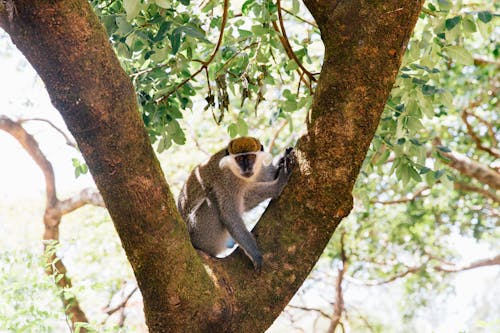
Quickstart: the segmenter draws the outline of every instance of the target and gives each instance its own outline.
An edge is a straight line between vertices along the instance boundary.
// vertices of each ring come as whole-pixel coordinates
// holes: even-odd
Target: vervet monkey
[[[193,246],[212,256],[216,256],[236,242],[251,260],[255,269],[260,270],[262,263],[262,256],[255,239],[251,233],[246,227],[242,218],[242,214],[250,210],[266,199],[278,197],[289,180],[294,160],[293,148],[288,148],[276,167],[272,162],[271,154],[263,151],[263,147],[258,139],[251,137],[242,137],[230,141],[227,147],[211,156],[207,162],[199,165],[192,171],[183,187],[178,199],[178,208],[187,225]]]

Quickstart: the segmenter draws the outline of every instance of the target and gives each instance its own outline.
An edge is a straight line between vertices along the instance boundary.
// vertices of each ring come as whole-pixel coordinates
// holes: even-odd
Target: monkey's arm
[[[244,200],[245,212],[255,207],[263,201],[269,198],[277,198],[281,193],[288,182],[295,160],[295,156],[292,148],[287,148],[277,167],[270,165],[268,168],[272,167],[274,171],[270,181],[264,181],[253,183],[245,194]],[[266,172],[270,171],[272,169],[268,169]]]
[[[260,270],[262,265],[262,256],[256,242],[254,237],[247,229],[236,206],[236,203],[231,203],[225,202],[223,207],[220,211],[221,215],[221,220],[233,239],[235,240],[244,251],[246,255],[250,258],[256,270]]]

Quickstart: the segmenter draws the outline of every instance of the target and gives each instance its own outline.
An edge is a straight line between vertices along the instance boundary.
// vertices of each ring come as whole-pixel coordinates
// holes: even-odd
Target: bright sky
[[[0,81],[0,113],[14,119],[23,118],[41,118],[48,119],[61,129],[65,129],[64,123],[58,112],[53,108],[43,83],[18,50],[14,47],[3,32],[0,35],[0,73],[2,73]],[[0,198],[39,197],[44,195],[45,185],[42,173],[33,161],[17,142],[17,141],[4,131],[0,131]],[[71,158],[79,158],[79,153],[72,148],[66,145],[63,137],[47,124],[39,121],[29,121],[26,127],[30,133],[35,135],[43,152],[52,163],[55,170],[58,192],[65,195],[93,184],[90,176],[81,176],[75,180]]]

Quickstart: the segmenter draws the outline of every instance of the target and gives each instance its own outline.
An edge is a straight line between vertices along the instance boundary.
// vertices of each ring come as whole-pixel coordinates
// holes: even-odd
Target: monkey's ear
[[[264,148],[262,144],[261,143],[260,151],[264,151]]]
[[[229,167],[232,162],[234,161],[231,156],[228,155],[224,157],[219,161],[219,168],[222,169],[226,167]]]

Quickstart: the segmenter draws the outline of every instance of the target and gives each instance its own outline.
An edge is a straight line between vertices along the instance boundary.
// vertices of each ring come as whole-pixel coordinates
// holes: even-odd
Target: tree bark
[[[53,103],[60,112],[78,144],[107,206],[135,274],[144,299],[146,319],[151,332],[189,332],[212,331],[255,332],[264,331],[273,322],[301,284],[319,257],[341,219],[349,213],[352,207],[351,191],[377,126],[385,102],[389,94],[408,40],[423,1],[398,0],[380,1],[305,1],[320,28],[325,45],[325,58],[305,136],[297,143],[298,166],[282,196],[271,204],[255,232],[260,247],[264,253],[264,267],[260,274],[253,272],[248,261],[240,251],[223,260],[200,257],[191,246],[186,230],[150,144],[137,108],[135,95],[130,81],[119,65],[102,27],[85,0],[69,0],[52,2],[19,0],[5,2],[14,4],[15,10],[0,5],[0,24],[32,64],[45,82]]]

